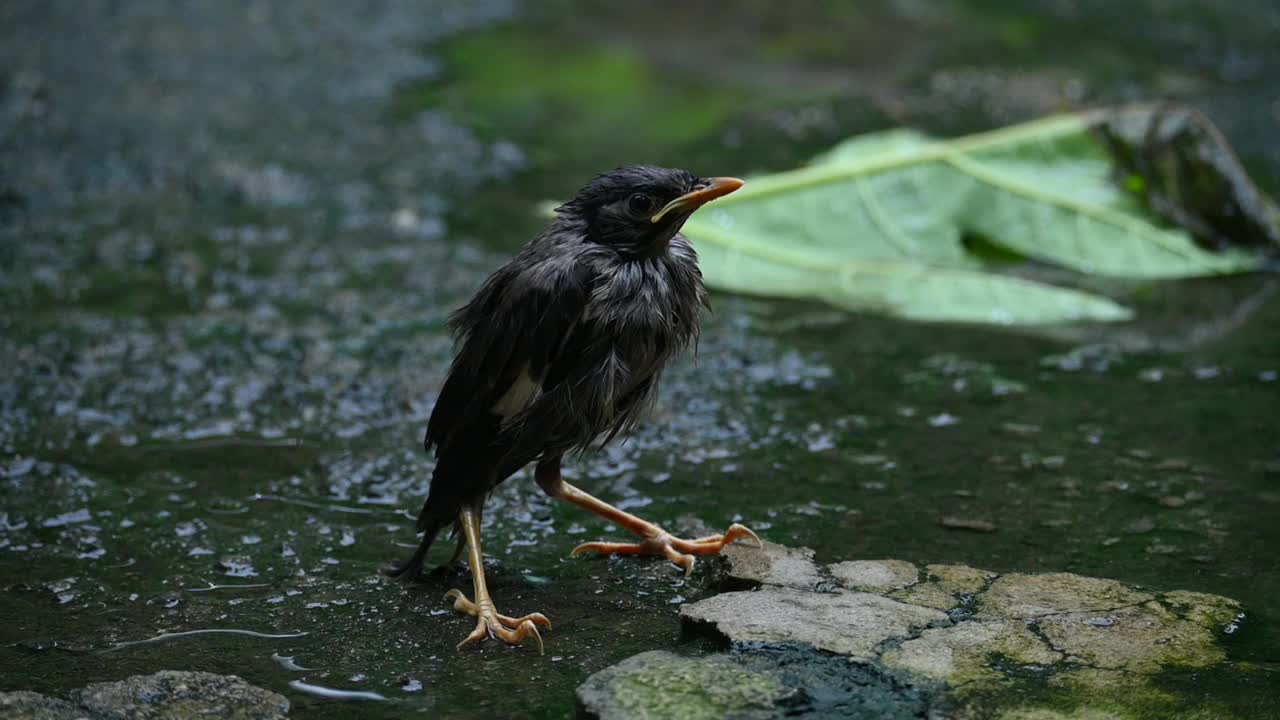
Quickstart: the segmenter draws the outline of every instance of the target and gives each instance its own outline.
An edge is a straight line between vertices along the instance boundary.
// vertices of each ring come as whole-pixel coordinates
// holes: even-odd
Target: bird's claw
[[[651,536],[638,543],[589,542],[576,546],[570,554],[575,556],[587,552],[596,552],[606,555],[646,555],[663,556],[677,566],[685,570],[686,577],[691,575],[696,564],[696,556],[718,554],[725,546],[739,539],[748,539],[757,547],[764,547],[761,539],[751,529],[734,522],[724,533],[688,540],[677,538],[659,529]]]
[[[473,603],[459,589],[452,589],[446,593],[445,600],[452,600],[455,610],[477,617],[477,627],[461,642],[457,645],[457,650],[468,644],[482,641],[486,637],[498,639],[510,645],[520,645],[528,637],[534,638],[541,655],[544,651],[543,642],[537,626],[540,625],[549,631],[552,626],[550,620],[541,613],[531,613],[518,618],[514,618],[498,613],[492,602],[487,597],[481,598],[479,603]]]

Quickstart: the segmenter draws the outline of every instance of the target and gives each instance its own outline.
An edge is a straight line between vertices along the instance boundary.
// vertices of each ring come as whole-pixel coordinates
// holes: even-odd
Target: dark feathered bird
[[[674,538],[660,528],[605,503],[561,480],[561,456],[611,439],[635,425],[655,398],[659,377],[667,361],[696,342],[707,297],[693,247],[678,231],[696,208],[743,185],[737,178],[699,178],[683,170],[631,165],[599,175],[560,208],[549,226],[484,283],[472,300],[453,314],[448,323],[460,345],[426,429],[425,447],[437,455],[429,495],[417,519],[422,542],[411,558],[386,570],[392,576],[417,577],[432,542],[441,530],[455,525],[469,549],[475,603],[458,590],[448,592],[456,608],[478,617],[477,628],[460,645],[492,635],[515,645],[531,635],[542,645],[537,626],[551,627],[540,612],[513,619],[497,612],[485,586],[480,541],[480,516],[487,494],[516,471],[536,460],[536,481],[545,492],[601,515],[642,538],[638,544],[587,543],[573,552],[661,555],[690,571],[696,555],[715,553],[737,537],[759,538],[738,524],[724,534],[690,541]]]

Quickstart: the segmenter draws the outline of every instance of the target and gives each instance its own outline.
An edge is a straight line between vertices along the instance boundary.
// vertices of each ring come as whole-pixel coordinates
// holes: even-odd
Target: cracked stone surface
[[[978,617],[995,619],[1004,618],[1033,618],[1060,613],[1101,611],[1144,603],[1154,599],[1153,595],[1135,590],[1117,581],[1087,577],[1066,573],[1049,573],[1037,575],[1013,574],[997,578],[978,600]]]
[[[1244,616],[1236,600],[1191,590],[1158,593],[1113,580],[1064,573],[1006,574],[955,564],[916,565],[902,560],[853,560],[820,567],[811,550],[767,544],[764,548],[734,547],[726,551],[721,588],[749,588],[726,592],[681,607],[686,630],[709,633],[729,642],[732,649],[704,669],[713,673],[727,672],[723,663],[735,662],[778,679],[779,670],[742,659],[765,648],[804,648],[853,661],[839,673],[864,673],[851,698],[873,685],[880,697],[912,697],[914,717],[951,717],[948,702],[960,703],[959,718],[973,715],[963,708],[983,708],[975,717],[1060,718],[1129,717],[1115,709],[1143,697],[1170,698],[1152,679],[1166,669],[1211,668],[1227,659],[1218,635],[1236,630]],[[707,716],[714,717],[809,717],[791,701],[822,690],[798,690],[791,679],[781,684],[799,694],[780,694],[772,709]],[[1080,694],[1079,702],[1065,710],[1026,704],[1026,692],[1037,688]],[[690,668],[691,659],[665,660],[675,668]],[[1109,704],[1095,708],[1089,702],[1105,694]],[[803,666],[813,660],[792,660],[789,667]],[[606,676],[617,689],[617,677]]]
[[[1039,619],[1037,626],[1051,644],[1082,664],[1097,669],[1121,670],[1138,673],[1155,673],[1165,666],[1203,667],[1221,662],[1226,654],[1216,643],[1211,631],[1196,623],[1181,618],[1154,601],[1136,607],[1122,608],[1101,613],[1067,613]]]
[[[722,552],[722,557],[726,563],[724,573],[731,586],[746,586],[753,587],[765,584],[808,590],[813,589],[823,582],[823,577],[814,561],[814,551],[808,548],[792,548],[765,541],[763,549],[737,544],[726,546]]]
[[[994,573],[962,565],[931,564],[926,566],[925,573],[927,580],[891,593],[889,596],[908,603],[946,610],[961,605],[965,596],[972,596],[986,589],[987,585],[996,577]]]
[[[706,623],[734,643],[762,642],[804,644],[857,659],[873,660],[879,645],[887,640],[907,637],[917,630],[932,624],[947,622],[947,616],[938,610],[910,605],[874,594],[853,592],[815,593],[788,588],[767,586],[757,591],[721,594],[682,608],[682,616],[687,623]]]
[[[886,652],[881,659],[886,666],[956,686],[980,680],[1000,680],[1005,674],[988,661],[995,656],[1028,669],[1051,665],[1065,659],[1063,653],[1053,650],[1027,628],[1025,623],[1015,620],[994,622],[972,621],[959,623],[947,628],[932,628],[924,630],[920,636]]]
[[[237,676],[202,672],[162,671],[154,674],[133,676],[117,682],[94,683],[72,693],[69,701],[32,692],[0,692],[0,715],[8,720],[92,720],[126,718],[132,720],[177,720],[183,718],[217,717],[233,720],[268,720],[287,717],[290,702],[281,695],[249,684]]]

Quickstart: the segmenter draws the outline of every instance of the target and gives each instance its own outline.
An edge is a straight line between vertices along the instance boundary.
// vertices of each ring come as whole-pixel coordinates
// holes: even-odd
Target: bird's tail
[[[464,501],[458,490],[460,484],[448,481],[455,469],[446,457],[442,457],[434,471],[430,490],[417,518],[416,529],[423,534],[419,546],[409,558],[403,561],[389,563],[382,568],[382,573],[389,577],[411,581],[418,577],[431,546],[442,529],[456,522]]]
[[[381,570],[382,574],[391,578],[412,581],[419,576],[427,555],[434,541],[442,528],[443,523],[438,523],[425,528],[419,546],[410,557],[402,561],[392,561],[383,566]]]

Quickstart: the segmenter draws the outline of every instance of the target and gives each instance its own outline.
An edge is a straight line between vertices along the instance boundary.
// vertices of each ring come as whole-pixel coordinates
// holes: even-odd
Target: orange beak
[[[697,188],[692,191],[674,199],[651,217],[651,223],[657,223],[670,213],[684,211],[692,212],[706,203],[735,191],[744,185],[744,181],[734,177],[713,177],[703,179]]]

